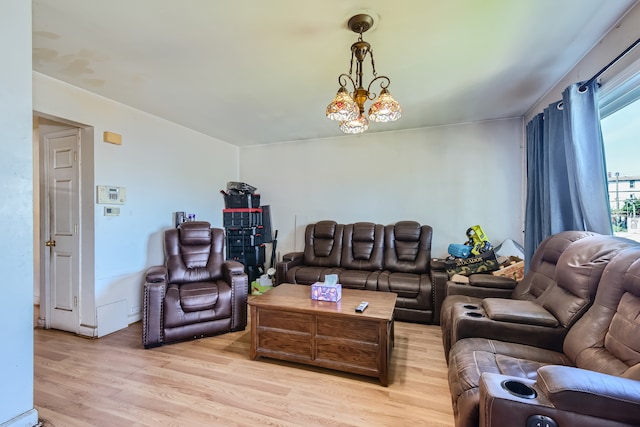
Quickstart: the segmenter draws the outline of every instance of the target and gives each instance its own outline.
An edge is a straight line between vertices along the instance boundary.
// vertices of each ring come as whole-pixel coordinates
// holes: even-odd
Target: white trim
[[[0,427],[33,427],[38,425],[38,411],[34,408],[17,416],[10,420],[9,420],[2,424],[0,424]]]
[[[609,79],[601,81],[601,86],[599,90],[599,102],[601,119],[606,117],[627,106],[640,98],[640,59],[637,59],[618,73],[617,73]]]

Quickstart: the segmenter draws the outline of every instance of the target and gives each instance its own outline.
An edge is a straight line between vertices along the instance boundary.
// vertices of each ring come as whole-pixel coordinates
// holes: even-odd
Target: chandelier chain
[[[369,49],[369,52],[371,59],[372,73],[374,78],[377,77],[377,73],[376,72],[374,59],[373,52],[373,48]]]

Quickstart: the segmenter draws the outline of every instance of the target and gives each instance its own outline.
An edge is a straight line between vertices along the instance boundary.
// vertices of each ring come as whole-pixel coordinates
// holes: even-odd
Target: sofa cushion
[[[340,274],[343,269],[331,267],[319,267],[302,265],[300,266],[293,267],[287,271],[287,282],[289,283],[310,285],[316,282],[322,282],[327,274]]]
[[[199,311],[213,308],[218,300],[218,287],[213,282],[195,282],[183,284],[179,288],[180,300],[183,310],[187,312]]]

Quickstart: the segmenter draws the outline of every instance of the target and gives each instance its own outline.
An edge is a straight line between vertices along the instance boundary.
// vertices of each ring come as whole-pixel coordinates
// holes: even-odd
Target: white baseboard
[[[38,412],[34,407],[33,409],[17,416],[10,420],[4,423],[0,424],[0,427],[35,427],[38,423]]]

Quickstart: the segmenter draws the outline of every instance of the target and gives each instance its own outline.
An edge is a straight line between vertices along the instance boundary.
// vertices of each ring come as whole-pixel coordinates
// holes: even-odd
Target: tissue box
[[[336,302],[340,301],[341,297],[341,284],[326,284],[323,282],[316,282],[311,285],[311,299],[321,301],[325,301]]]

